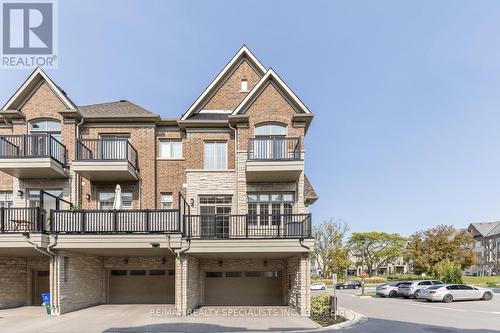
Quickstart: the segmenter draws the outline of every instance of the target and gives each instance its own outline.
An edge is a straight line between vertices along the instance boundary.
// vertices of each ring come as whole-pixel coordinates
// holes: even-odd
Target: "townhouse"
[[[476,259],[476,263],[463,272],[467,275],[476,275],[481,276],[496,275],[500,274],[500,222],[495,222],[470,223],[468,230],[474,238],[473,249]]]
[[[99,304],[167,304],[181,314],[203,305],[288,305],[306,316],[310,306],[310,257],[314,244],[311,234],[311,215],[308,207],[318,198],[304,172],[306,134],[313,118],[312,113],[274,71],[263,66],[247,47],[243,46],[180,118],[165,119],[127,100],[91,105],[78,105],[39,68],[33,72],[0,111],[0,308],[40,304],[40,293],[51,292],[50,308],[53,314],[61,314]]]

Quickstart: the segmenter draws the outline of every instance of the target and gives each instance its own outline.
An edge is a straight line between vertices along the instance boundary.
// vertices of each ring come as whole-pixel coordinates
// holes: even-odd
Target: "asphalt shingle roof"
[[[478,223],[471,223],[471,224],[481,235],[485,237],[497,234],[500,234],[500,221],[496,222],[492,222]]]
[[[311,201],[311,204],[319,198],[312,185],[306,175],[304,178],[304,196],[306,200],[307,201]]]
[[[131,102],[124,100],[119,101],[104,103],[89,105],[78,106],[78,109],[81,113],[83,117],[94,118],[101,118],[118,117],[116,118],[139,117],[143,118],[145,117],[158,118],[159,116]]]

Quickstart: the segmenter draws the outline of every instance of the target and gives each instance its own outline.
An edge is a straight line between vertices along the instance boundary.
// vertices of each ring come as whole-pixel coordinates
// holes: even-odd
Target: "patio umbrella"
[[[115,195],[114,199],[113,208],[114,210],[118,210],[122,209],[122,201],[121,188],[119,184],[116,187],[115,191]]]

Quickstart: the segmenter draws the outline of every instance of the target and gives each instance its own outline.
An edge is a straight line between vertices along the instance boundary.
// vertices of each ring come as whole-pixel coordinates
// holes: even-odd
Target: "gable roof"
[[[298,97],[286,84],[277,74],[271,67],[266,73],[250,92],[243,100],[233,112],[232,115],[234,116],[244,112],[259,95],[266,86],[266,83],[270,81],[274,82],[276,85],[294,105],[293,105],[296,110],[305,114],[312,114],[309,110]]]
[[[306,204],[313,204],[319,197],[315,191],[312,185],[306,175],[304,177],[304,196]]]
[[[45,72],[38,66],[30,75],[26,80],[21,86],[7,102],[2,108],[2,110],[10,110],[14,109],[16,110],[20,109],[33,90],[43,81],[45,81],[54,93],[68,109],[76,109],[76,105],[72,102],[63,90],[55,84]]]
[[[84,118],[127,118],[131,117],[136,118],[159,118],[159,116],[141,107],[136,104],[126,100],[122,100],[118,101],[110,102],[90,105],[78,106],[78,109]]]
[[[474,228],[481,236],[486,237],[493,235],[500,234],[500,221],[498,222],[493,222],[475,223],[471,223],[470,226]]]
[[[260,73],[262,76],[266,71],[266,69],[247,47],[246,45],[243,45],[233,58],[230,60],[222,70],[214,79],[210,84],[183,115],[182,114],[181,120],[185,120],[191,116],[201,105],[205,101],[207,97],[214,93],[219,86],[239,62],[239,61],[245,57],[250,60],[251,63]]]

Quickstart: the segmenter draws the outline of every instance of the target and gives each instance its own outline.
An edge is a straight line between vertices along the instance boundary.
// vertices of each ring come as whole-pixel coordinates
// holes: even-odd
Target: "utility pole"
[[[362,296],[366,295],[365,294],[365,289],[364,280],[365,274],[364,270],[365,260],[365,241],[363,238],[362,245],[362,261],[361,274],[361,278]]]

